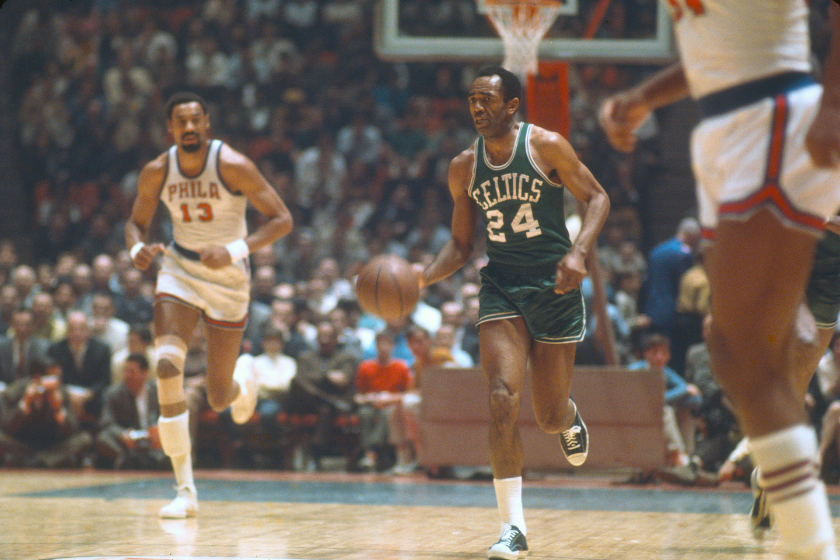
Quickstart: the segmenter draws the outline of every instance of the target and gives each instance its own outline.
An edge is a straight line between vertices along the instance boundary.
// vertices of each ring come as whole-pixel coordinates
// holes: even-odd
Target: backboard
[[[564,0],[560,14],[540,44],[539,56],[540,60],[558,60],[655,63],[666,62],[675,59],[670,17],[660,0]],[[377,53],[384,60],[415,61],[455,61],[464,62],[501,60],[504,54],[502,43],[493,27],[482,13],[481,0],[377,0],[374,27],[374,40]]]

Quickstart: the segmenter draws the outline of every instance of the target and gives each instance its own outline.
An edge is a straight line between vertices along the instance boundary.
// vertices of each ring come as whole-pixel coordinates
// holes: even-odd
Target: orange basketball
[[[419,282],[410,265],[407,261],[395,255],[381,255],[372,259],[362,267],[356,281],[356,294],[359,304],[363,310],[387,321],[393,321],[401,319],[412,313],[419,299]]]

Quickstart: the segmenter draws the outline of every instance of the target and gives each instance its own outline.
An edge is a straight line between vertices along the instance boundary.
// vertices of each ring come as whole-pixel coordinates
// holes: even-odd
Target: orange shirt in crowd
[[[356,378],[356,385],[358,392],[363,394],[379,392],[391,392],[395,393],[404,392],[412,388],[413,380],[411,369],[405,361],[400,359],[394,359],[384,365],[375,359],[362,361],[358,368]]]

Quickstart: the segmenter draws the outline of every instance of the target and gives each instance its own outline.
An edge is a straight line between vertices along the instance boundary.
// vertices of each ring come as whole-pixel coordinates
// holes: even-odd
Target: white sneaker
[[[189,517],[193,517],[198,513],[197,493],[195,487],[188,485],[184,485],[177,488],[177,495],[174,500],[160,509],[159,516],[166,519],[183,519]]]
[[[238,382],[240,389],[240,394],[231,404],[231,414],[234,421],[239,424],[243,424],[249,421],[253,415],[257,402],[257,386],[256,373],[253,363],[254,359],[252,355],[248,354],[243,354],[237,360],[233,375],[233,379]]]

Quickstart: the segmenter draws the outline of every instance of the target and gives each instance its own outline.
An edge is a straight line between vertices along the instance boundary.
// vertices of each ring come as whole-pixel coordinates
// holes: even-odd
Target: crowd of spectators
[[[169,146],[162,107],[171,92],[191,88],[209,101],[213,133],[253,159],[295,215],[295,228],[288,237],[251,255],[252,299],[243,350],[257,356],[261,428],[271,435],[279,412],[317,414],[318,424],[298,467],[316,466],[330,451],[329,430],[336,415],[358,412],[363,420],[358,466],[385,469],[390,446],[400,472],[410,472],[419,447],[417,416],[424,368],[429,365],[478,366],[477,304],[478,272],[484,261],[480,244],[473,260],[455,275],[422,291],[420,304],[407,321],[390,325],[360,311],[351,284],[360,265],[379,253],[393,253],[425,265],[447,239],[452,207],[447,185],[448,162],[475,138],[466,103],[466,90],[477,64],[410,64],[378,61],[372,47],[372,4],[365,0],[223,0],[151,2],[123,0],[75,0],[26,12],[17,28],[12,50],[21,165],[32,217],[28,243],[0,240],[0,459],[3,465],[158,467],[163,460],[155,436],[154,357],[150,327],[155,266],[143,273],[133,267],[122,238],[141,165]],[[672,238],[648,252],[641,244],[645,227],[638,214],[639,189],[657,166],[654,125],[634,155],[620,155],[607,147],[594,117],[600,99],[646,72],[644,67],[580,64],[571,66],[571,142],[610,194],[613,211],[600,239],[599,257],[619,364],[661,368],[673,392],[669,442],[675,465],[693,464],[713,473],[724,465],[738,440],[737,427],[711,375],[700,326],[708,311],[708,287],[697,248],[697,222],[687,217]],[[198,441],[197,415],[207,406],[202,392],[204,339],[197,331],[185,363],[193,442]],[[578,363],[605,364],[611,351],[597,328],[591,278],[582,285],[588,304],[587,334],[578,351]],[[167,219],[160,219],[152,231],[156,241],[170,239]],[[573,232],[575,204],[566,208]],[[723,433],[714,446],[702,442]],[[457,1],[439,5],[458,11]]]

